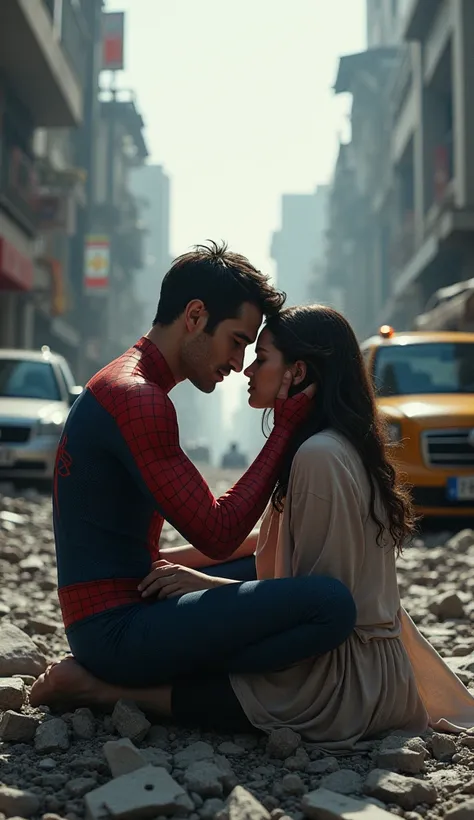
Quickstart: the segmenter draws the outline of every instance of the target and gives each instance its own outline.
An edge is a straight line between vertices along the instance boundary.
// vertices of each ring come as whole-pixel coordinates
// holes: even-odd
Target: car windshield
[[[47,362],[12,359],[0,359],[0,397],[40,399],[49,400],[61,400],[59,386],[52,365]]]
[[[381,346],[377,351],[374,368],[374,379],[377,395],[384,397],[402,395],[427,394],[474,393],[474,343],[459,343],[437,342],[435,343],[424,343]]]

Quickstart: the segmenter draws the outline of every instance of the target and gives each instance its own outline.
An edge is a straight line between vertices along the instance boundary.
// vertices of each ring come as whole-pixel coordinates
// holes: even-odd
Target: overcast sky
[[[146,135],[153,162],[163,163],[172,180],[172,252],[177,254],[205,238],[224,238],[261,268],[273,270],[269,254],[271,233],[279,226],[281,193],[305,192],[330,179],[337,149],[339,132],[345,127],[348,100],[335,98],[332,90],[339,56],[365,47],[365,0],[107,0],[107,10],[126,10],[126,71],[118,75],[118,85],[134,88],[146,125]]]

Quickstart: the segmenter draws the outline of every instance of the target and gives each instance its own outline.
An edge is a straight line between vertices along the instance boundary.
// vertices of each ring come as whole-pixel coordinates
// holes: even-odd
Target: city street
[[[118,791],[120,783],[110,777],[153,762],[170,773],[178,793],[183,785],[185,792],[166,807],[157,802],[155,814],[133,814],[143,797],[138,785],[129,788],[129,808],[111,814],[116,818],[159,816],[170,813],[207,820],[223,809],[226,796],[239,783],[261,802],[245,815],[246,794],[238,790],[234,791],[235,812],[222,817],[274,818],[336,817],[342,814],[318,814],[311,806],[311,791],[321,787],[364,801],[371,800],[381,810],[372,817],[382,819],[386,810],[409,820],[446,817],[448,812],[474,795],[474,733],[457,738],[428,732],[423,738],[407,739],[391,736],[381,742],[369,743],[367,752],[338,759],[300,744],[298,736],[284,728],[269,738],[220,736],[155,725],[150,727],[144,716],[123,703],[110,715],[94,714],[85,708],[58,716],[28,707],[27,688],[48,662],[67,652],[57,600],[54,549],[49,499],[32,491],[17,497],[0,496],[0,570],[3,580],[0,607],[0,709],[5,710],[0,722],[0,816],[81,818],[85,812],[85,796],[108,782]],[[448,659],[467,687],[474,687],[474,531],[465,531],[441,544],[433,533],[414,543],[400,560],[400,585],[406,608],[441,655]],[[107,763],[103,745],[122,737],[131,738],[139,750],[131,765],[128,753],[113,745],[107,747]],[[224,492],[235,476],[211,470],[207,472],[217,492]],[[164,541],[179,544],[179,535],[166,525]],[[89,810],[89,817],[98,818],[103,814]]]

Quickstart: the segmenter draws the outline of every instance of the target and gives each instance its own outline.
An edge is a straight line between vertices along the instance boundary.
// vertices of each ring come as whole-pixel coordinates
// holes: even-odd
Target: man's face
[[[259,309],[253,304],[244,302],[236,318],[223,320],[215,329],[212,335],[205,332],[205,323],[200,322],[188,334],[183,343],[181,354],[182,371],[185,375],[197,388],[206,393],[212,393],[217,383],[221,382],[232,371],[240,372],[243,367],[244,356],[247,345],[254,342],[263,318]]]

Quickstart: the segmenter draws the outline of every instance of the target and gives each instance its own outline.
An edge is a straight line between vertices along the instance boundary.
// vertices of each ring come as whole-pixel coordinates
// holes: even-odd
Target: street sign
[[[124,69],[124,12],[108,12],[102,14],[102,69],[108,71],[116,71]]]
[[[84,282],[86,293],[102,292],[108,290],[110,267],[110,241],[108,236],[102,235],[88,235],[85,242],[84,267]]]

